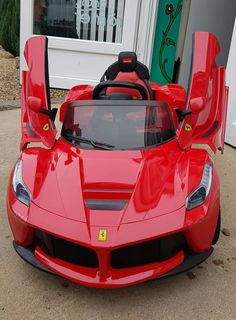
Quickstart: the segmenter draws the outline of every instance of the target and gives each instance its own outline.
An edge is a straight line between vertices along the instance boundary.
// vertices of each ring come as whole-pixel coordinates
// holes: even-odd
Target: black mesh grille
[[[35,238],[36,245],[38,245],[49,255],[54,258],[57,258],[75,265],[91,268],[98,268],[99,262],[98,264],[98,259],[97,255],[95,251],[86,247],[79,245],[51,235],[45,233],[37,230]]]
[[[164,238],[156,239],[146,242],[139,243],[135,245],[129,246],[114,250],[111,253],[111,267],[114,269],[131,268],[158,262],[162,262],[175,256],[179,251],[188,249],[185,241],[183,233],[179,233]],[[91,268],[98,268],[99,266],[98,257],[95,251],[86,247],[62,239],[40,231],[36,231],[35,238],[35,244],[39,246],[50,256],[79,266]]]
[[[136,267],[149,264],[158,262],[162,262],[169,259],[173,257],[180,251],[185,249],[186,243],[184,237],[182,233],[176,234],[163,238],[157,239],[151,241],[140,243],[139,244],[125,247],[112,251],[111,256],[111,266],[115,269]]]

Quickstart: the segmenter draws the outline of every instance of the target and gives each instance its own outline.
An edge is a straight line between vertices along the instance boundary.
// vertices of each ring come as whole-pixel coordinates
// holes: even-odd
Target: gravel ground
[[[19,76],[19,69],[17,69],[18,63],[18,59],[15,58],[10,54],[5,51],[0,47],[0,101],[13,100],[19,100],[20,95]]]
[[[235,195],[236,177],[236,149],[226,147],[225,157],[217,156],[216,163],[221,176],[222,199],[222,213],[223,227],[230,231],[230,237],[222,236],[212,256],[204,263],[190,272],[167,280],[155,281],[128,288],[116,290],[98,290],[86,288],[69,282],[61,278],[48,275],[37,270],[28,265],[17,256],[12,247],[12,235],[8,224],[5,204],[7,183],[10,171],[19,154],[20,126],[20,109],[0,112],[1,129],[0,134],[0,251],[0,320],[32,319],[49,320],[86,320],[135,320],[139,319],[152,320],[180,320],[184,319],[199,320],[236,320],[236,199]]]
[[[19,65],[19,59],[14,57],[10,54],[3,50],[0,45],[0,104],[3,105],[7,101],[9,105],[13,105],[19,106],[19,103],[15,104],[11,102],[20,100],[20,89],[19,78],[20,72],[18,67]],[[67,91],[63,90],[59,90],[51,89],[51,95],[52,101],[63,101],[65,97]]]

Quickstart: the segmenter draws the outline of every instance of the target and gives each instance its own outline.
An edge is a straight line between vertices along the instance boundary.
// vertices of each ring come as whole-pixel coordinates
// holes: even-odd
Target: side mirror
[[[39,98],[31,96],[29,96],[28,99],[28,105],[31,110],[36,113],[40,113],[40,112],[42,109],[42,100]]]
[[[200,97],[196,97],[198,98],[194,98],[190,100],[190,108],[193,114],[197,114],[201,112],[204,108],[206,104],[206,98]]]
[[[36,97],[30,96],[28,98],[28,105],[31,111],[32,110],[34,112],[38,114],[43,114],[47,116],[51,119],[52,122],[54,122],[56,117],[57,113],[58,110],[54,108],[51,110],[43,109],[43,104],[41,99]]]

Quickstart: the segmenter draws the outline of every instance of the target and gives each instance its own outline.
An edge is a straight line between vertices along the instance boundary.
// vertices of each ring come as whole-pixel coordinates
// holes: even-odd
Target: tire
[[[217,224],[214,236],[212,243],[212,245],[218,244],[217,243],[218,241],[220,236],[221,226],[221,212],[219,212],[219,215]]]

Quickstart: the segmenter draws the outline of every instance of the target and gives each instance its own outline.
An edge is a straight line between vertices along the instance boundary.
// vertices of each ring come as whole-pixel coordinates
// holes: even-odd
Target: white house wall
[[[113,26],[107,21],[106,41],[97,41],[101,38],[95,39],[93,32],[91,32],[92,39],[87,39],[86,34],[86,13],[82,16],[77,14],[77,18],[74,22],[80,35],[80,39],[75,39],[49,36],[49,54],[50,86],[57,88],[70,88],[75,85],[82,83],[96,84],[100,79],[107,67],[117,59],[117,55],[122,51],[136,51],[138,55],[139,60],[149,65],[151,61],[155,21],[158,4],[158,0],[119,0],[117,19],[117,24],[124,15],[122,30],[115,28],[115,43],[110,41],[114,38]],[[24,46],[27,39],[33,35],[33,15],[34,11],[33,4],[34,0],[21,0],[21,70],[27,69],[23,54]],[[47,20],[51,21],[52,25],[63,24],[65,19],[59,13],[58,0],[50,1]],[[104,31],[100,15],[97,18],[99,27],[98,34],[104,39]],[[72,16],[72,3],[75,4],[75,0],[68,0],[66,7]],[[111,18],[114,8],[115,0],[109,0],[109,9]],[[78,11],[84,0],[76,0]],[[91,20],[92,26],[95,11],[92,11],[91,17],[87,15]],[[98,4],[107,3],[106,0],[99,0]],[[71,23],[71,19],[66,19],[66,23]],[[79,31],[82,23],[83,29]],[[86,0],[85,4],[90,3]]]

